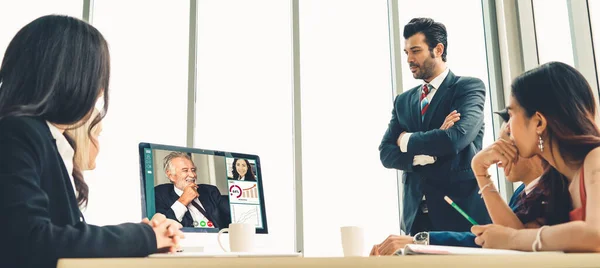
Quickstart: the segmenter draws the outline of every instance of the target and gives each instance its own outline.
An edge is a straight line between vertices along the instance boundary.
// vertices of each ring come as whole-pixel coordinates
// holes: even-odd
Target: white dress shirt
[[[536,178],[527,185],[526,186],[524,189],[525,194],[527,195],[538,185],[540,178]]]
[[[441,85],[447,76],[450,70],[447,67],[442,73],[430,81],[429,86],[430,84],[430,90],[426,98],[431,102],[437,90]],[[413,159],[413,166],[420,165],[425,165],[434,163],[437,160],[433,157],[428,155],[416,155]],[[401,152],[407,152],[408,143],[412,133],[406,132],[402,137],[400,143],[400,148]],[[421,87],[426,84],[428,83],[424,83]]]
[[[200,223],[202,221],[209,222],[209,220],[195,207],[190,203],[187,207],[177,200],[171,207],[177,219],[177,220],[181,222],[183,218],[185,213],[189,210],[194,222]],[[174,190],[179,197],[183,194],[183,191],[174,186]],[[196,197],[192,202],[197,203],[200,207],[204,209],[204,208],[200,201]],[[193,227],[203,227],[199,225]],[[205,228],[209,226],[204,226]]]
[[[55,126],[51,122],[46,122],[54,139],[55,139],[57,148],[60,155],[67,171],[69,176],[72,187],[76,197],[78,196],[75,186],[73,175],[72,176],[73,170],[73,166],[74,150],[69,143],[62,132]]]

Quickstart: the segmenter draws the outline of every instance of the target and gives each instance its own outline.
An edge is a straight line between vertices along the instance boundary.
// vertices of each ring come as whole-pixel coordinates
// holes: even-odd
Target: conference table
[[[304,267],[319,268],[344,267],[391,267],[395,268],[416,267],[519,267],[600,267],[600,254],[591,253],[587,254],[536,253],[519,255],[434,255],[370,257],[340,257],[322,258],[300,257],[204,257],[152,258],[107,258],[85,259],[60,259],[57,268],[77,268],[81,267],[98,268],[122,268],[126,267],[145,268],[173,267],[182,268],[192,267],[213,268],[243,267],[248,268],[256,267],[267,268],[283,267],[298,268]]]

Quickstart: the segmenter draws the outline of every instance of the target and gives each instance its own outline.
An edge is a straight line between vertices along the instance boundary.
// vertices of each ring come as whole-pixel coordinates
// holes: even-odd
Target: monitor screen
[[[253,223],[256,227],[256,233],[268,233],[266,217],[260,160],[257,155],[208,150],[147,143],[140,143],[139,147],[142,194],[142,213],[145,218],[160,213],[184,225],[183,232],[217,232],[223,228],[227,228],[230,223]]]

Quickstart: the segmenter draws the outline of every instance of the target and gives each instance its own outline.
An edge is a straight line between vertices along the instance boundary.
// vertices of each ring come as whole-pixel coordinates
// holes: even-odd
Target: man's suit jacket
[[[154,231],[148,224],[135,224],[131,223],[102,227],[86,224],[79,209],[72,184],[53,137],[44,119],[32,117],[7,117],[0,120],[0,210],[3,216],[0,222],[0,228],[3,232],[0,245],[0,267],[55,267],[59,258],[128,257],[141,257],[156,252],[157,241]]]
[[[460,232],[442,231],[440,232],[429,232],[430,244],[433,245],[459,246],[468,247],[481,247],[474,243],[475,235],[470,232]],[[522,194],[526,185],[522,184],[515,190],[510,200],[509,205],[513,211],[517,211],[519,209],[519,205],[523,205],[519,200],[524,197]]]
[[[221,195],[217,187],[213,185],[205,184],[199,184],[197,189],[199,196],[198,198],[207,214],[208,220],[212,222],[217,229],[227,228],[231,221],[230,209],[228,196]],[[178,221],[171,207],[179,198],[172,183],[155,186],[155,194],[156,212],[164,214],[168,218]],[[193,218],[188,210],[180,222],[185,227],[193,227]]]
[[[402,229],[407,233],[411,233],[413,223],[423,196],[425,195],[430,217],[434,230],[469,231],[471,224],[455,210],[444,201],[443,196],[448,196],[480,224],[490,223],[490,219],[484,204],[477,193],[478,186],[471,168],[471,161],[474,155],[481,150],[484,130],[484,118],[483,113],[486,91],[483,82],[476,78],[455,76],[450,70],[448,75],[437,90],[422,121],[420,105],[421,85],[395,97],[391,120],[379,148],[381,161],[386,168],[403,170],[402,180],[404,187]],[[461,114],[460,120],[447,130],[439,130],[447,115],[455,109]],[[437,158],[435,163],[423,166],[413,166],[413,158],[417,155],[429,155]],[[403,131],[413,133],[409,139],[407,152],[403,153],[397,144],[397,139]]]

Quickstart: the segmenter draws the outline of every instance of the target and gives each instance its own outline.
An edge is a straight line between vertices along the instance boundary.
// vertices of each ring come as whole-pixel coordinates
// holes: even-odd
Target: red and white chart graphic
[[[256,182],[236,181],[229,180],[229,188],[230,202],[240,204],[260,204],[259,194],[258,187]]]

